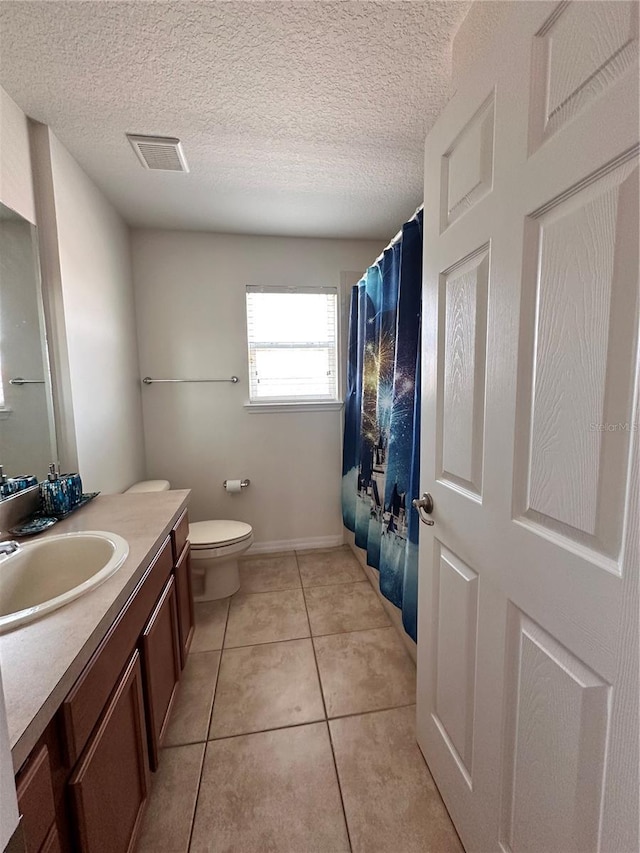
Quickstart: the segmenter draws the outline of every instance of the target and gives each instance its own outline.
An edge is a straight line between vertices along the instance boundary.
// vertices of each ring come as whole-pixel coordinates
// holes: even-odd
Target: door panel
[[[532,49],[531,124],[531,153],[567,123],[592,100],[604,92],[633,67],[636,57],[638,30],[638,10],[634,3],[617,2],[605,10],[602,3],[590,2],[580,9],[576,3],[559,3],[534,36]]]
[[[592,557],[607,570],[619,571],[631,410],[635,293],[632,264],[637,271],[638,177],[635,153],[628,153],[528,216],[525,226],[519,393],[517,414],[515,512],[532,521],[532,528],[541,525],[594,552]],[[582,330],[580,337],[571,332],[576,326]]]
[[[440,383],[441,393],[438,408],[438,467],[441,479],[461,488],[480,498],[482,491],[482,470],[484,423],[486,329],[486,313],[488,293],[489,259],[489,246],[485,245],[456,264],[440,276],[440,319],[439,337],[442,342],[439,360],[443,373]]]
[[[511,607],[507,652],[512,661],[506,684],[506,695],[512,698],[507,711],[503,776],[501,845],[504,851],[583,853],[597,850],[599,807],[603,787],[610,687],[522,612]]]
[[[494,97],[492,93],[461,130],[442,157],[441,172],[442,201],[441,210],[441,230],[443,231],[492,190],[493,174]]]
[[[637,793],[639,770],[638,643],[639,459],[638,127],[637,6],[629,2],[542,2],[515,4],[482,62],[475,66],[428,135],[425,152],[422,433],[421,490],[434,495],[433,527],[421,530],[418,644],[418,740],[467,851],[515,853],[631,853],[640,849]]]
[[[438,603],[437,619],[433,642],[435,677],[435,695],[434,720],[468,784],[472,786],[473,734],[473,712],[475,701],[476,639],[478,595],[478,575],[444,546],[439,546],[439,569],[435,576],[433,594]]]

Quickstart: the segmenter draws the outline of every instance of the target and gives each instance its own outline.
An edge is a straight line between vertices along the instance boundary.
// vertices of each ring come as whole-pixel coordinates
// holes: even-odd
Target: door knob
[[[430,493],[423,493],[422,497],[418,499],[414,499],[412,502],[413,507],[417,510],[421,521],[429,526],[434,526],[434,521],[432,519],[425,517],[433,512],[434,504],[433,499]]]

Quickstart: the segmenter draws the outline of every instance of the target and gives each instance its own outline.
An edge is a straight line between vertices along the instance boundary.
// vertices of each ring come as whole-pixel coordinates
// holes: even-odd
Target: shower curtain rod
[[[402,235],[402,228],[401,228],[379,255],[373,263],[376,264],[383,258],[384,252],[391,248],[401,239]],[[417,208],[412,217],[408,220],[409,222],[413,220],[423,208],[423,202]]]

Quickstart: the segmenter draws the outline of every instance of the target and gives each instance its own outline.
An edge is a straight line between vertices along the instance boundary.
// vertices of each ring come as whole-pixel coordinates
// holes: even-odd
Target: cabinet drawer
[[[190,549],[187,543],[175,568],[176,597],[177,601],[181,664],[184,668],[194,632],[194,613]]]
[[[62,717],[69,767],[75,763],[83,749],[99,717],[119,675],[137,643],[146,621],[171,572],[173,563],[170,541],[168,537],[155,559],[139,583],[116,621],[107,634],[62,705]]]
[[[173,559],[175,565],[177,563],[182,553],[188,538],[189,526],[187,510],[185,510],[179,518],[171,532],[171,536],[173,551]]]
[[[153,771],[158,767],[160,747],[163,739],[181,670],[180,662],[175,584],[173,575],[168,581],[143,633],[141,642],[144,686],[147,714],[150,761]]]
[[[149,787],[149,775],[140,660],[139,654],[136,649],[117,685],[69,783],[74,823],[77,830],[77,841],[81,853],[126,853],[134,847]]]
[[[16,781],[18,805],[24,833],[26,853],[39,853],[55,820],[55,806],[49,757],[47,746],[42,745],[29,759]]]

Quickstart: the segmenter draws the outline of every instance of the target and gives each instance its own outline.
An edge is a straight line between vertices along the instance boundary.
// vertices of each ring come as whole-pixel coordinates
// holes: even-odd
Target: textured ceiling
[[[451,42],[471,3],[463,2],[211,2],[99,0],[38,2],[3,0],[0,4],[0,83],[26,113],[49,126],[132,225],[262,234],[380,238],[390,237],[422,199],[423,138],[449,97]],[[126,132],[179,136],[191,170],[188,175],[144,171],[124,136]]]

